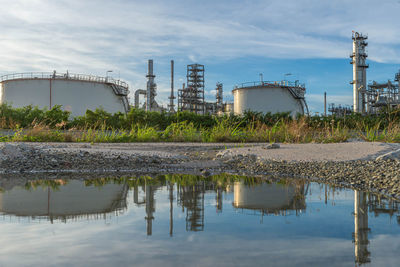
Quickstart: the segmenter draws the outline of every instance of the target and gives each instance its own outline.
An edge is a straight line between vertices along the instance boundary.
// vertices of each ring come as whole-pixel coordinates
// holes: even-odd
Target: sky
[[[231,91],[236,84],[259,80],[262,72],[264,80],[272,81],[286,79],[306,83],[306,99],[311,112],[321,112],[323,108],[323,93],[327,91],[328,103],[351,105],[352,101],[352,68],[349,56],[352,49],[351,31],[357,31],[368,35],[368,61],[367,80],[385,81],[393,78],[400,67],[400,0],[280,0],[204,1],[184,0],[153,1],[121,0],[106,1],[100,0],[0,0],[2,11],[0,18],[0,75],[32,71],[81,73],[106,76],[107,71],[112,70],[110,76],[129,82],[132,102],[134,90],[146,88],[147,59],[153,59],[157,86],[157,102],[167,105],[170,88],[170,59],[175,60],[175,88],[180,88],[186,79],[186,65],[196,63],[205,65],[205,77],[206,97],[210,102],[215,100],[215,82],[223,83],[225,100],[233,101]]]

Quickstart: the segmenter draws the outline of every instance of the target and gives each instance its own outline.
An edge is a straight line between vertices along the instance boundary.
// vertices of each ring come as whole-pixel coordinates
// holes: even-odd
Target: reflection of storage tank
[[[72,116],[77,116],[84,115],[87,109],[94,110],[101,107],[106,111],[111,113],[122,112],[127,112],[129,109],[129,104],[127,96],[129,92],[127,84],[119,80],[115,80],[110,77],[98,77],[89,75],[71,74],[61,74],[55,72],[51,73],[25,73],[5,75],[0,78],[0,103],[10,103],[14,107],[22,107],[30,105],[42,108],[46,107],[50,109],[56,105],[61,105],[63,109],[71,112]]]
[[[82,181],[70,180],[67,184],[59,185],[57,189],[52,189],[50,186],[27,189],[26,188],[17,186],[7,191],[0,192],[0,211],[6,214],[10,214],[18,216],[37,217],[47,217],[51,219],[65,219],[91,215],[108,213],[126,208],[126,201],[127,187],[123,185],[113,184],[108,184],[104,185],[100,188],[93,186],[86,186]]]
[[[294,185],[269,184],[265,183],[255,186],[247,185],[241,182],[236,182],[234,185],[234,199],[233,206],[236,208],[258,210],[267,213],[278,213],[281,211],[305,209],[304,186],[297,187]]]
[[[269,112],[273,113],[284,112],[291,112],[292,115],[308,113],[308,108],[304,98],[305,90],[305,86],[297,82],[293,83],[286,81],[279,82],[259,82],[245,83],[240,86],[238,86],[232,91],[234,98],[234,114],[242,114],[246,111],[252,111],[265,113]]]

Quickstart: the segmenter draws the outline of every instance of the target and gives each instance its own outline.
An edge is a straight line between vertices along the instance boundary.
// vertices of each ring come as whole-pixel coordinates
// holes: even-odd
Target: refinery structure
[[[353,85],[353,111],[357,113],[365,113],[366,111],[365,93],[367,88],[366,69],[369,67],[366,63],[367,54],[366,51],[366,47],[368,44],[366,41],[368,37],[358,33],[359,32],[354,32],[352,37],[353,41],[353,52],[349,57],[353,60],[349,63],[353,65],[353,81],[349,82]]]
[[[399,86],[400,72],[396,73],[393,80],[388,80],[384,82],[370,81],[372,82],[367,83],[367,70],[369,66],[366,61],[368,55],[366,49],[368,36],[353,31],[352,37],[353,43],[353,50],[350,56],[351,59],[350,63],[353,67],[353,80],[349,82],[353,87],[353,103],[352,107],[341,105],[336,105],[332,103],[329,106],[329,112],[336,115],[341,116],[353,113],[351,112],[362,114],[377,114],[383,111],[390,110],[399,107],[400,103],[399,92]]]
[[[247,111],[267,113],[289,112],[293,117],[298,114],[309,115],[309,111],[306,99],[306,86],[298,81],[291,82],[286,80],[278,81],[264,81],[261,74],[261,81],[242,83],[235,86],[232,91],[234,103],[224,102],[224,91],[222,82],[217,82],[215,86],[215,99],[211,100],[205,98],[206,92],[206,67],[200,63],[186,65],[186,81],[180,86],[175,87],[174,80],[174,61],[171,59],[171,69],[169,103],[164,106],[156,102],[157,90],[156,77],[153,60],[149,58],[146,77],[146,86],[141,89],[135,89],[133,105],[129,99],[129,87],[126,82],[108,76],[108,70],[106,77],[102,77],[91,75],[51,72],[9,74],[0,77],[0,103],[7,103],[15,107],[34,106],[52,108],[59,104],[63,110],[70,111],[72,116],[80,116],[85,114],[87,110],[93,110],[101,108],[110,113],[122,112],[127,113],[132,107],[148,111],[165,112],[192,112],[198,114],[211,114],[215,115],[228,114],[243,114]],[[353,72],[353,78],[351,82],[353,89],[353,106],[329,104],[328,111],[335,115],[342,116],[353,113],[368,114],[374,114],[398,107],[400,103],[399,92],[400,72],[396,73],[393,80],[382,82],[374,81],[367,83],[367,56],[368,36],[356,32],[352,32],[353,50],[350,56]],[[324,108],[326,116],[326,96],[325,94]]]
[[[308,114],[308,107],[305,98],[306,89],[304,84],[299,83],[299,81],[291,82],[286,80],[270,82],[266,81],[245,83],[235,86],[232,92],[234,97],[234,103],[224,102],[223,91],[223,84],[219,82],[216,83],[215,90],[215,101],[205,101],[205,66],[201,64],[193,64],[187,65],[186,78],[186,83],[183,83],[181,88],[177,90],[177,105],[173,102],[176,98],[174,94],[174,61],[171,59],[171,87],[168,108],[161,107],[155,100],[156,90],[155,76],[153,72],[153,60],[148,60],[147,89],[136,89],[134,103],[135,108],[143,109],[147,111],[157,111],[180,112],[185,111],[203,115],[204,114],[242,114],[247,111],[252,111],[264,113],[290,112],[294,116],[297,114]],[[140,94],[145,98],[144,103],[140,106]]]
[[[51,109],[58,104],[63,110],[70,111],[72,116],[83,116],[87,110],[95,110],[100,108],[110,113],[122,112],[127,113],[132,107],[148,111],[165,112],[191,112],[202,115],[206,114],[217,115],[236,113],[234,114],[242,114],[247,111],[252,111],[265,113],[290,112],[293,116],[297,114],[308,114],[308,109],[305,99],[305,85],[298,82],[281,81],[273,82],[262,81],[241,84],[233,89],[234,103],[224,102],[224,92],[222,82],[217,82],[215,86],[215,101],[209,101],[205,100],[205,66],[201,64],[188,64],[186,70],[186,83],[176,90],[174,84],[174,61],[171,59],[171,86],[168,107],[161,106],[156,100],[157,92],[156,76],[154,72],[154,63],[152,59],[148,61],[146,88],[134,90],[134,101],[132,106],[129,100],[129,85],[125,82],[108,76],[109,70],[105,77],[90,75],[53,72],[36,72],[9,74],[0,77],[0,103],[7,103],[15,107],[34,106]]]

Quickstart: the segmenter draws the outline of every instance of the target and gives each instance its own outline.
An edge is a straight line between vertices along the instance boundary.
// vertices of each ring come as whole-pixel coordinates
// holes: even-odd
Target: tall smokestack
[[[174,107],[174,98],[175,100],[174,93],[174,60],[171,60],[171,94],[169,98],[170,100],[169,108],[170,112],[175,112]]]

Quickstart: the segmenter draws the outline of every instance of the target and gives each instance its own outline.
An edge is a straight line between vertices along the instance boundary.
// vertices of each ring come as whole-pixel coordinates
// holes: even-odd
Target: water
[[[198,176],[167,175],[154,178],[110,178],[83,180],[72,179],[0,181],[2,188],[0,195],[0,266],[35,266],[39,265],[78,266],[141,266],[348,266],[361,265],[370,266],[398,266],[400,258],[400,221],[398,203],[361,192],[334,188],[324,185],[299,181],[282,180],[278,183],[269,183],[257,178],[242,178],[222,175],[206,179]]]

